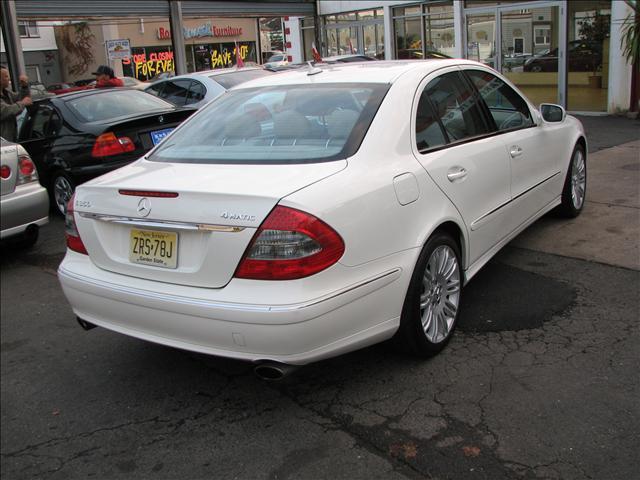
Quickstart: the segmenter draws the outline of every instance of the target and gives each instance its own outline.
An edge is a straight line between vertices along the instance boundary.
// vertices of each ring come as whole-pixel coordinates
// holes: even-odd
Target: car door
[[[510,164],[511,180],[511,204],[509,208],[512,213],[509,219],[510,228],[515,229],[525,220],[554,200],[558,191],[557,183],[561,176],[559,158],[554,152],[560,151],[557,144],[560,139],[537,124],[532,111],[524,98],[504,81],[488,70],[473,68],[464,68],[463,72],[478,91],[497,133],[496,139],[503,144],[507,158]]]
[[[43,185],[46,185],[46,180],[50,167],[47,160],[51,146],[57,135],[57,127],[61,122],[60,117],[53,107],[53,106],[47,103],[38,103],[27,109],[27,115],[22,124],[19,134],[19,142],[28,152],[35,164],[40,175],[40,180]]]
[[[493,138],[485,115],[479,106],[477,96],[470,85],[465,80],[457,67],[452,67],[428,76],[420,85],[414,104],[414,144],[416,157],[434,181],[460,212],[468,231],[470,240],[469,263],[471,265],[503,238],[507,232],[504,227],[505,206],[510,201],[510,175],[509,164],[502,142]]]

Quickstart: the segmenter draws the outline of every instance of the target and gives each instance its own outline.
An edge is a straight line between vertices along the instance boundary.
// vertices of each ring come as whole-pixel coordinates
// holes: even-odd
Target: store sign
[[[230,37],[241,36],[243,32],[242,27],[235,27],[229,26],[221,27],[213,25],[210,21],[203,24],[192,28],[190,27],[183,27],[183,35],[185,39],[212,37]],[[157,38],[163,40],[171,39],[171,31],[160,26],[157,30]]]
[[[133,71],[135,78],[139,78],[144,77],[149,78],[161,73],[175,70],[174,59],[174,54],[170,51],[163,51],[159,52],[153,52],[148,55],[144,53],[139,54],[135,54],[123,61],[123,65],[128,65],[133,64]]]
[[[106,45],[108,57],[109,60],[124,59],[130,57],[131,53],[130,43],[128,39],[120,39],[116,40],[107,40]]]

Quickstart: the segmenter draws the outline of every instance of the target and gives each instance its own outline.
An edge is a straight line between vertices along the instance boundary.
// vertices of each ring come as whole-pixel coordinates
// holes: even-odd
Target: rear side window
[[[415,127],[417,147],[419,151],[441,146],[447,143],[443,130],[439,122],[434,113],[426,88],[420,98],[417,110]]]
[[[226,163],[306,163],[335,160],[350,157],[357,151],[378,108],[388,89],[387,84],[357,84],[341,83],[336,84],[302,85],[289,85],[233,90],[225,93],[207,105],[171,136],[171,141],[161,144],[148,160],[166,162],[215,164]]]
[[[144,91],[148,93],[153,95],[158,96],[160,95],[164,85],[164,82],[158,82],[154,84],[153,84],[145,89]]]
[[[182,106],[186,103],[189,93],[189,88],[192,81],[188,79],[182,79],[178,80],[172,80],[164,82],[164,87],[162,91],[159,95],[162,98],[178,106]]]
[[[81,121],[92,122],[96,122],[109,120],[115,118],[137,114],[150,113],[156,111],[165,111],[174,107],[163,100],[138,90],[118,90],[114,89],[100,92],[71,99],[65,102],[67,106]]]
[[[206,89],[203,84],[199,82],[194,80],[190,85],[188,97],[186,101],[186,105],[196,103],[204,99],[206,94]]]
[[[477,101],[477,97],[458,72],[451,72],[443,75],[429,82],[424,92],[427,96],[434,110],[435,116],[440,122],[443,127],[450,143],[485,134],[490,132]]]
[[[494,75],[488,72],[476,70],[466,70],[465,72],[478,90],[489,110],[498,130],[502,131],[528,127],[534,125],[531,113],[525,100],[514,90],[504,82]]]
[[[261,69],[255,69],[253,70],[239,70],[234,72],[216,75],[211,75],[210,78],[219,84],[225,89],[227,90],[235,86],[247,81],[263,77],[275,73],[270,71]]]

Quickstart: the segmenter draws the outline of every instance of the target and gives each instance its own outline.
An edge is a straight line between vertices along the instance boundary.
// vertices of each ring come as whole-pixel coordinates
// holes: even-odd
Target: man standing
[[[104,65],[100,65],[97,69],[93,74],[96,75],[96,88],[117,87],[124,87],[124,82],[120,79],[115,76],[113,69],[108,66]]]
[[[32,104],[28,82],[28,77],[24,75],[19,76],[20,89],[19,93],[14,92],[9,89],[11,84],[9,71],[4,67],[0,69],[1,94],[0,107],[0,135],[7,140],[13,142],[17,141],[17,127],[16,118],[24,109]]]

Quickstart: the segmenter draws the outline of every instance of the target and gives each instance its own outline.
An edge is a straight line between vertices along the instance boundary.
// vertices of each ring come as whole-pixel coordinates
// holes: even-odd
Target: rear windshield
[[[166,162],[191,163],[307,163],[334,160],[351,156],[356,152],[388,88],[385,84],[344,84],[289,85],[244,89],[227,92],[201,110],[151,154],[148,160]]]
[[[67,100],[66,104],[79,119],[86,122],[96,122],[109,120],[114,118],[137,114],[142,114],[175,108],[172,104],[142,91],[133,90],[110,89],[93,95],[89,95]]]
[[[244,82],[274,74],[270,70],[256,69],[254,70],[243,70],[224,74],[212,75],[209,77],[227,90]]]

